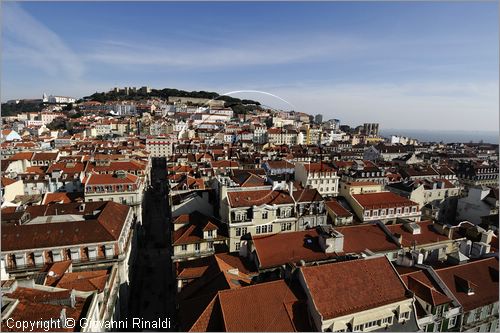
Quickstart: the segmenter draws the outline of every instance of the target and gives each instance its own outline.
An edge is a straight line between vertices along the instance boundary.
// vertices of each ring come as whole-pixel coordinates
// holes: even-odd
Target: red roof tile
[[[419,245],[430,244],[443,241],[448,240],[448,237],[439,233],[434,227],[434,223],[429,220],[427,221],[415,222],[420,228],[420,234],[413,234],[405,229],[402,224],[388,225],[387,224],[387,228],[393,233],[397,233],[402,235],[402,239],[401,244],[405,247],[410,247],[414,245]]]
[[[438,269],[435,271],[462,305],[465,312],[490,304],[494,303],[499,301],[499,265],[498,258],[488,258],[446,268]],[[468,287],[472,287],[473,295],[468,294]]]
[[[255,191],[228,192],[228,202],[231,207],[246,207],[257,206],[265,204],[269,205],[278,204],[276,205],[285,204],[293,204],[294,202],[292,197],[288,193],[283,191],[263,190],[257,190]]]
[[[428,277],[424,271],[419,271],[400,276],[409,289],[414,292],[416,296],[420,298],[426,302],[434,306],[443,304],[448,303],[452,301],[439,286],[436,282],[434,282]]]
[[[349,211],[345,209],[342,205],[335,200],[332,200],[325,203],[327,207],[331,209],[337,217],[349,217],[353,216]]]
[[[105,242],[118,240],[131,207],[113,202],[89,202],[85,203],[87,215],[94,210],[101,210],[96,218],[82,221],[16,225],[8,225],[2,226],[2,241],[1,243],[2,251],[11,251],[27,249],[36,249],[41,248]],[[31,217],[56,215],[55,210],[60,214],[72,214],[83,215],[78,212],[79,203],[71,203],[69,204],[63,204],[32,206],[27,207]]]
[[[18,181],[17,180],[4,177],[1,177],[1,183],[2,187],[5,187],[14,183]]]
[[[355,260],[317,266],[301,267],[300,269],[315,306],[325,320],[374,308],[407,299],[406,289],[396,272],[387,258],[383,257]],[[334,277],[350,277],[343,279],[334,279]]]
[[[261,269],[276,267],[289,263],[295,264],[302,260],[308,262],[328,260],[337,257],[337,253],[326,254],[321,248],[318,241],[319,235],[315,228],[305,231],[278,233],[278,234],[263,236],[252,236],[253,245],[254,245],[258,261]]]
[[[384,252],[395,251],[399,249],[398,245],[392,242],[386,233],[376,224],[364,224],[360,225],[357,225],[341,227],[337,227],[334,229],[344,235],[344,253],[360,253],[368,249],[374,252]]]
[[[86,179],[85,185],[97,185],[120,184],[134,184],[138,182],[138,177],[129,173],[126,173],[126,176],[122,178],[111,174],[90,174]]]
[[[418,204],[406,198],[400,196],[391,192],[379,192],[375,193],[355,194],[351,196],[365,209],[389,208],[396,207],[414,206],[418,206]]]
[[[218,296],[225,330],[233,332],[249,331],[256,332],[265,332],[274,331],[278,332],[289,331],[295,331],[294,325],[286,309],[287,304],[299,301],[292,291],[283,280],[279,280],[272,282],[264,283],[237,289],[219,292]]]

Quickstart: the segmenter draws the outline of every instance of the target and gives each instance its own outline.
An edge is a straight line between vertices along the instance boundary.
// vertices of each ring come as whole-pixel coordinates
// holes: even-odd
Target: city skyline
[[[81,97],[116,86],[140,86],[215,91],[221,94],[236,90],[261,90],[277,95],[293,104],[300,111],[313,114],[320,113],[353,125],[368,121],[379,122],[386,128],[470,130],[498,131],[498,4],[494,2],[468,3],[318,3],[312,4],[246,3],[186,4],[170,3],[3,3],[3,16],[2,100],[22,98],[39,98],[43,92]],[[234,97],[255,98],[275,107],[278,100],[252,94],[241,94]],[[143,28],[144,19],[149,24]]]

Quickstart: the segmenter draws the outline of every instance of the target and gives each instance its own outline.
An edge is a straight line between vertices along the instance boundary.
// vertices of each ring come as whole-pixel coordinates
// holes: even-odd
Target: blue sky
[[[498,49],[498,2],[408,2],[249,3],[97,2],[32,2],[2,3],[2,101],[14,98],[39,98],[43,92],[80,97],[99,91],[106,91],[115,86],[149,86],[157,88],[169,87],[190,90],[207,90],[222,93],[240,90],[258,90],[277,95],[291,103],[295,109],[313,114],[322,113],[328,118],[339,118],[344,123],[352,125],[370,121],[380,122],[386,128],[471,130],[498,130]],[[238,93],[235,97],[256,98],[273,107],[286,108],[290,106],[268,96],[254,93]]]

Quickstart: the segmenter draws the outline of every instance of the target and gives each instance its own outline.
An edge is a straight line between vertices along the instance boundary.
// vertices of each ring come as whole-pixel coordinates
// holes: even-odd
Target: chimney
[[[85,210],[85,203],[81,203],[78,208],[79,212],[84,212]]]
[[[317,226],[316,229],[319,235],[318,241],[321,248],[326,254],[338,252],[343,252],[344,237],[340,232],[336,231],[330,226]]]
[[[486,244],[490,244],[492,240],[493,232],[489,231],[481,231],[481,238],[480,242],[482,242]]]
[[[290,196],[293,196],[293,190],[294,188],[293,181],[290,180],[288,183],[289,192]]]

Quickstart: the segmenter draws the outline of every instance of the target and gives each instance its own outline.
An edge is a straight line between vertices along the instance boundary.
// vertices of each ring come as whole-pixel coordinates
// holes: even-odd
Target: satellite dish
[[[48,276],[53,277],[57,274],[54,273],[56,272],[50,271],[48,272]]]

